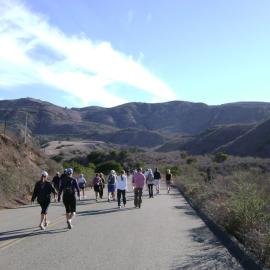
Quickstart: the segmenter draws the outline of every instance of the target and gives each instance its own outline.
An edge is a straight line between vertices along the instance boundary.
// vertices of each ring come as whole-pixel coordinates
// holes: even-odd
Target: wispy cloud
[[[0,0],[0,86],[10,86],[34,84],[40,83],[46,85],[54,87],[75,97],[81,99],[84,105],[94,102],[99,103],[105,106],[111,106],[123,103],[127,101],[120,97],[111,94],[108,88],[112,85],[123,84],[123,83],[147,92],[153,96],[153,99],[164,100],[174,99],[176,94],[163,82],[143,66],[141,62],[142,59],[136,60],[131,56],[127,55],[115,50],[109,42],[95,42],[85,36],[80,35],[76,36],[68,36],[56,27],[49,24],[48,20],[43,16],[32,12],[20,2]],[[134,15],[132,12],[129,16],[132,19]]]

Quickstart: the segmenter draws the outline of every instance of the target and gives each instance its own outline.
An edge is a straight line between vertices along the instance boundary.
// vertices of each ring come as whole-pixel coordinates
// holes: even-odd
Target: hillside
[[[38,181],[40,177],[40,173],[42,169],[47,169],[51,177],[59,167],[40,152],[29,146],[26,146],[13,139],[2,134],[0,134],[0,208],[5,207],[9,207],[18,203],[23,203],[29,199],[28,197],[33,188],[34,182]]]
[[[156,150],[160,152],[165,152],[179,150],[186,151],[191,154],[199,155],[209,153],[217,152],[220,147],[234,140],[247,132],[255,126],[255,124],[239,124],[237,125],[236,124],[232,125],[218,126],[208,129],[201,133],[197,135],[190,137],[185,137],[179,140],[174,141],[164,144]]]
[[[226,145],[220,147],[218,150],[223,151],[227,153],[232,155],[245,156],[250,155],[248,156],[269,157],[270,155],[270,120],[268,120],[256,126],[252,129],[230,142]]]
[[[0,122],[6,121],[13,132],[23,134],[26,115],[26,111],[28,116],[28,133],[44,141],[67,140],[96,140],[121,145],[155,148],[161,151],[183,150],[195,154],[209,153],[221,149],[234,153],[230,148],[223,148],[231,143],[254,127],[270,119],[270,103],[256,102],[245,102],[233,103],[216,106],[209,106],[205,104],[180,101],[150,104],[146,103],[129,103],[111,108],[94,107],[78,108],[64,108],[39,100],[26,98],[15,100],[0,100]],[[262,155],[270,156],[269,149],[258,151],[250,151],[253,153],[266,152]],[[245,146],[241,153],[245,154]]]

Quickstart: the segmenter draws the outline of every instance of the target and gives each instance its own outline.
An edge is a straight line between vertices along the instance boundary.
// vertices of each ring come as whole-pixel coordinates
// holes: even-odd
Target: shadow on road
[[[194,229],[190,230],[189,235],[192,239],[192,240],[198,244],[197,250],[191,250],[190,255],[186,258],[178,258],[178,262],[174,263],[171,269],[178,270],[184,270],[188,269],[195,270],[229,269],[234,270],[242,269],[247,270],[262,270],[263,268],[259,265],[242,250],[239,246],[228,234],[223,231],[212,221],[206,217],[203,213],[195,211],[187,202],[183,205],[179,206],[174,206],[175,209],[180,210],[179,212],[199,218],[200,218],[204,221],[205,225]]]
[[[42,234],[55,234],[62,233],[68,231],[68,229],[49,229],[49,228],[43,231],[39,229],[36,228],[34,231],[33,228],[23,228],[25,229],[20,229],[12,231],[2,232],[0,235],[0,242],[10,240],[14,240],[29,237],[31,237]]]
[[[113,213],[118,212],[120,212],[134,210],[137,208],[123,208],[119,209],[118,207],[116,208],[103,209],[97,210],[81,211],[77,212],[77,216],[87,216],[100,215]]]
[[[201,270],[205,269],[209,270],[220,269],[230,269],[232,270],[243,269],[230,255],[229,253],[224,250],[224,246],[222,244],[209,230],[206,226],[203,226],[198,228],[190,230],[190,235],[191,239],[199,244],[195,251],[193,250],[189,253],[193,253],[191,255],[181,261],[181,263],[176,263],[170,268],[176,270],[188,270],[186,269],[195,270]]]

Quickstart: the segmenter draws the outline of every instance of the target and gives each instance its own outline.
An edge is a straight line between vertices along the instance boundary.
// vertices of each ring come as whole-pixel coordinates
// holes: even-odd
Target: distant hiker
[[[111,198],[114,200],[115,200],[115,196],[116,184],[117,175],[115,171],[113,170],[111,170],[110,174],[109,174],[107,182],[108,182],[108,200],[109,202]],[[111,194],[111,197],[110,196]]]
[[[101,186],[99,192],[99,196],[101,200],[103,197],[105,185],[105,177],[103,173],[99,173],[99,175],[101,179]]]
[[[48,226],[49,222],[47,218],[47,214],[48,210],[51,200],[51,193],[56,194],[56,192],[51,183],[47,180],[48,178],[48,174],[46,171],[42,171],[41,175],[41,179],[35,185],[35,186],[31,201],[34,202],[37,197],[37,201],[40,205],[42,210],[41,211],[41,218],[39,227],[43,230]]]
[[[154,198],[153,195],[153,190],[154,180],[154,176],[152,170],[153,169],[148,169],[148,172],[146,178],[146,182],[148,186],[149,198]]]
[[[167,193],[170,193],[170,191],[172,183],[172,175],[170,169],[168,169],[166,175],[166,179]]]
[[[128,190],[127,177],[124,170],[122,170],[120,175],[117,178],[116,184],[117,192],[118,207],[121,208],[121,198],[122,196],[123,204],[124,208],[126,205],[126,191]]]
[[[102,187],[102,181],[99,175],[99,173],[97,173],[93,179],[93,185],[95,193],[96,201],[97,203],[98,201],[98,196],[100,192],[100,190]]]
[[[66,175],[62,177],[61,181],[60,188],[58,195],[58,201],[60,201],[61,195],[63,191],[63,202],[65,206],[66,211],[66,215],[67,225],[69,229],[72,229],[72,219],[74,216],[76,212],[76,197],[75,193],[77,192],[77,195],[79,199],[80,197],[80,190],[76,179],[72,177],[73,173],[73,170],[74,169],[70,168],[66,170]]]
[[[57,172],[52,181],[53,186],[57,192],[59,192],[60,184],[60,180],[61,180],[60,176],[60,172]],[[57,201],[56,196],[56,194],[54,194],[54,198],[55,202]]]
[[[144,175],[142,172],[142,168],[138,168],[137,172],[133,174],[132,182],[134,189],[134,206],[137,207],[141,208],[142,198],[142,191],[146,180]]]
[[[82,199],[85,199],[85,192],[86,182],[87,184],[86,180],[87,179],[85,179],[83,174],[80,174],[79,178],[78,179],[78,185],[80,189],[81,192],[82,190]],[[81,200],[81,197],[80,198]]]
[[[154,184],[156,188],[156,193],[159,194],[160,190],[160,185],[161,175],[157,168],[156,168],[154,172]]]

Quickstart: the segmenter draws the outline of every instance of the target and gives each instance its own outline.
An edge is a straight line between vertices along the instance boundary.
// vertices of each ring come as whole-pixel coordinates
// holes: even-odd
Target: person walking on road
[[[48,226],[49,222],[47,218],[47,214],[48,210],[51,200],[51,193],[56,194],[56,192],[51,183],[47,180],[48,178],[48,174],[46,171],[42,171],[41,175],[41,179],[35,185],[35,186],[31,201],[33,203],[37,197],[37,202],[40,204],[41,208],[41,218],[39,227],[43,230]]]
[[[171,187],[172,183],[172,174],[170,170],[171,169],[168,169],[166,175],[166,180],[167,192],[169,195]]]
[[[161,175],[157,168],[156,168],[154,172],[154,184],[156,188],[156,194],[159,194],[160,192],[160,185]]]
[[[53,186],[56,191],[59,192],[60,184],[60,180],[61,180],[60,176],[60,172],[57,172],[52,181]],[[55,203],[57,201],[56,194],[54,194],[54,199]]]
[[[116,185],[117,175],[115,171],[113,170],[112,169],[108,177],[108,201],[109,203],[112,197],[113,200],[115,200],[115,195]],[[110,196],[111,194],[111,197]]]
[[[153,169],[148,169],[148,172],[146,178],[146,182],[148,186],[149,198],[154,198],[153,193],[154,177],[152,170]]]
[[[101,179],[101,182],[102,184],[100,188],[99,195],[100,199],[104,198],[103,197],[105,185],[105,178],[103,173],[100,173],[99,175]]]
[[[83,173],[82,175],[81,173],[78,179],[78,185],[80,189],[80,190],[82,193],[82,199],[85,199],[85,191],[86,183],[87,183],[85,178],[84,177]],[[80,199],[81,201],[81,196]]]
[[[126,191],[128,190],[127,177],[124,170],[122,170],[120,175],[117,178],[116,184],[117,192],[118,208],[121,208],[121,198],[122,196],[123,204],[124,208],[126,205]]]
[[[96,200],[97,203],[98,201],[98,195],[100,194],[100,190],[102,187],[102,181],[99,175],[99,173],[97,173],[93,179],[93,184]]]
[[[145,182],[145,180],[146,180],[144,175],[142,172],[142,168],[138,168],[137,172],[133,175],[132,181],[134,189],[134,205],[137,209],[137,207],[141,208],[142,198],[142,193]]]
[[[75,215],[76,211],[76,197],[75,193],[77,192],[77,195],[79,199],[80,197],[80,190],[76,179],[72,177],[73,173],[73,170],[74,169],[70,168],[66,170],[66,174],[61,180],[60,189],[58,195],[58,201],[60,201],[62,192],[63,192],[63,202],[65,206],[66,211],[66,215],[67,225],[69,229],[72,229],[72,219]]]

